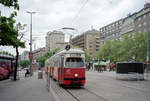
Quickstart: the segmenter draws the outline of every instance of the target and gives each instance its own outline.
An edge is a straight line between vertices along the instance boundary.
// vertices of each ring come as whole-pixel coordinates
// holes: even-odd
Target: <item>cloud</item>
[[[145,3],[149,1],[150,0],[88,0],[88,3],[87,0],[19,0],[20,8],[19,13],[18,11],[17,21],[22,23],[23,24],[27,24],[27,31],[24,37],[27,39],[30,39],[30,15],[25,12],[28,11],[36,11],[37,13],[33,15],[33,36],[39,37],[33,42],[36,43],[37,48],[44,47],[45,45],[45,36],[48,31],[57,30],[63,27],[73,27],[79,30],[75,33],[81,33],[90,29],[91,29],[91,25],[92,26],[97,29],[122,18],[126,17],[128,13],[133,13],[143,8],[144,4]],[[12,9],[7,8],[1,5],[0,6],[1,11],[2,9],[2,14],[7,15],[9,15],[12,11]],[[27,48],[24,50],[29,50],[29,41],[27,41]],[[23,51],[22,49],[21,52]]]

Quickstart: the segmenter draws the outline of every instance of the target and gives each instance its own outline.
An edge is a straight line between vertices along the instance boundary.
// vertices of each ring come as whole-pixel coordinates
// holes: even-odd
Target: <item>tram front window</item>
[[[65,67],[84,67],[84,63],[82,59],[83,58],[67,58],[65,63]]]

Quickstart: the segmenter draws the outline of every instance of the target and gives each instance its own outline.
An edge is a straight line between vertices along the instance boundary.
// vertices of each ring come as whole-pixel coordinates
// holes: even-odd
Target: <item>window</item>
[[[84,66],[84,62],[83,62],[82,58],[77,58],[69,57],[71,58],[67,58],[65,63],[65,67],[83,67]]]
[[[146,25],[147,23],[148,22],[144,22],[143,25]]]
[[[92,56],[92,53],[89,54]]]
[[[101,45],[104,45],[104,41],[101,41]]]
[[[141,17],[139,17],[138,20],[139,22],[141,19]]]
[[[92,42],[89,42],[89,44],[92,44]]]
[[[117,33],[114,35],[117,36],[119,34]]]
[[[119,24],[122,24],[122,21],[119,21]]]
[[[88,46],[91,48],[92,48],[92,46]]]
[[[138,27],[141,27],[141,24],[139,24]]]

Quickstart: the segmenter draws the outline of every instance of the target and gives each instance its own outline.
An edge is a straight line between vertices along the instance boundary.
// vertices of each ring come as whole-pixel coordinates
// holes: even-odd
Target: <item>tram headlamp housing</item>
[[[78,74],[74,74],[75,77],[78,77]]]

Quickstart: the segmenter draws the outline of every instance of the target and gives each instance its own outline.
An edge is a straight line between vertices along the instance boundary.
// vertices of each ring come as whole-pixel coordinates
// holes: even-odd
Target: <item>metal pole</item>
[[[33,56],[32,49],[32,14],[35,14],[37,12],[33,12],[27,11],[27,13],[29,13],[31,18],[30,19],[31,23],[30,21],[30,55],[29,53],[30,57],[29,55],[30,59],[30,72],[32,76],[32,70],[31,72],[32,68],[32,60]]]
[[[32,53],[32,13],[30,13],[31,17],[30,30],[30,56]],[[31,74],[32,64],[32,58],[30,58],[30,72]]]
[[[147,36],[147,61],[149,61],[149,40],[150,42],[149,38],[149,34],[148,36],[149,32],[148,31]]]

